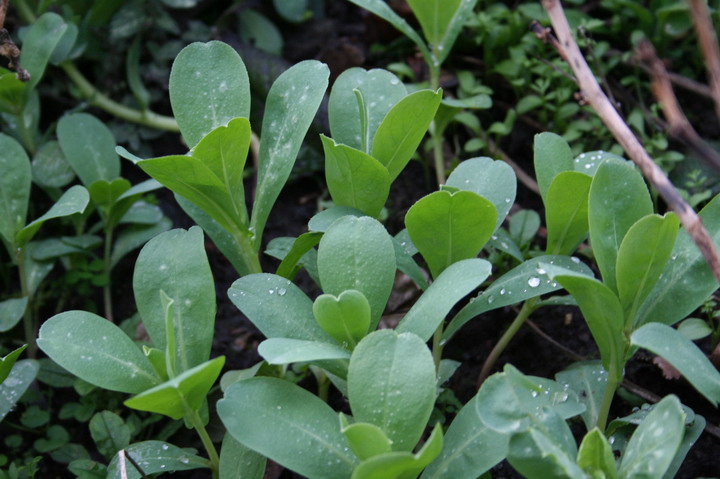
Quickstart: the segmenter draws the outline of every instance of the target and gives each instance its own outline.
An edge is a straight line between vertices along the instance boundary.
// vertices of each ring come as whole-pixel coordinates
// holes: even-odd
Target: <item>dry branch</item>
[[[700,137],[692,126],[683,112],[673,91],[672,85],[664,64],[658,57],[652,44],[648,41],[642,41],[635,50],[639,61],[647,67],[652,76],[652,88],[655,96],[662,108],[667,121],[667,129],[669,134],[682,142],[720,173],[720,154]]]
[[[22,69],[19,64],[20,50],[13,41],[9,33],[4,27],[5,20],[9,4],[9,0],[0,0],[0,56],[5,56],[8,60],[8,68],[11,70],[16,72],[17,79],[25,82],[29,81],[31,77],[27,70]]]
[[[716,114],[720,120],[720,48],[718,44],[717,38],[705,0],[689,0],[690,8],[696,32],[705,61],[710,86],[715,104]]]
[[[534,21],[532,28],[538,37],[552,44],[572,69],[584,98],[594,109],[619,143],[639,168],[645,177],[659,192],[671,209],[675,211],[683,225],[695,242],[708,263],[716,279],[720,282],[720,259],[717,249],[699,217],[673,186],[667,177],[651,158],[612,105],[599,86],[572,35],[566,16],[559,0],[543,0],[543,5],[547,12],[558,37]]]

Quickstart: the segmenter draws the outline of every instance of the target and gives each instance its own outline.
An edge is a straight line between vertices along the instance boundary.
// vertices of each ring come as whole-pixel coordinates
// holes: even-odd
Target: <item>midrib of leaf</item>
[[[563,254],[558,249],[564,242],[568,232],[572,223],[578,215],[578,212],[581,208],[583,206],[578,204],[573,211],[570,217],[570,221],[567,221],[559,237],[560,238],[552,254]]]
[[[182,369],[183,372],[190,368],[187,356],[187,346],[185,341],[183,312],[179,307],[175,307],[173,313],[173,320],[174,334],[176,339],[175,343],[178,350],[177,352],[180,357]],[[172,297],[178,306],[182,304],[177,282],[177,278],[183,277],[177,273],[179,270],[179,264],[185,259],[177,255],[173,255],[171,259],[172,268],[176,273],[171,275],[174,281],[171,286],[174,291]]]
[[[473,429],[474,433],[466,436],[467,440],[460,444],[460,446],[455,449],[453,453],[442,462],[437,464],[436,470],[439,471],[427,478],[427,479],[431,479],[439,477],[441,478],[448,466],[447,465],[453,462],[458,457],[464,455],[465,449],[469,448],[472,443],[475,442],[480,435],[488,429],[484,424],[479,428]]]
[[[659,236],[656,235],[653,246],[653,252],[650,260],[646,265],[645,270],[637,290],[636,291],[631,307],[626,318],[626,325],[631,325],[634,321],[635,316],[640,305],[639,300],[645,286],[651,266],[657,255],[657,246],[660,240]]]

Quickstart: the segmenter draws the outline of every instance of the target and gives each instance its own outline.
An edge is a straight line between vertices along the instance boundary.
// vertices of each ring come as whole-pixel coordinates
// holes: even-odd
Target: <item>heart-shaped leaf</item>
[[[419,200],[408,211],[405,221],[408,232],[414,244],[427,262],[433,277],[437,278],[443,270],[451,264],[460,260],[475,257],[490,238],[495,228],[497,216],[497,211],[491,202],[470,191],[460,191],[453,193],[446,191],[438,191]]]
[[[325,331],[350,350],[367,334],[371,318],[370,306],[366,298],[359,290],[348,290],[343,292],[337,297],[330,294],[320,295],[313,304],[313,312],[316,320]]]
[[[99,206],[106,208],[110,207],[123,193],[130,189],[131,185],[129,181],[123,178],[116,178],[111,181],[99,179],[94,182],[88,187],[88,191],[93,202]]]
[[[213,41],[206,43],[194,43],[184,48],[175,58],[169,80],[169,90],[172,109],[188,148],[193,148],[201,139],[217,127],[226,125],[231,119],[241,117],[248,118],[250,111],[250,91],[248,75],[243,61],[234,49],[227,44],[217,41]]]
[[[392,452],[392,442],[379,427],[373,424],[358,422],[351,424],[347,424],[347,418],[340,412],[341,425],[341,429],[348,441],[350,447],[353,452],[361,461],[377,455]]]

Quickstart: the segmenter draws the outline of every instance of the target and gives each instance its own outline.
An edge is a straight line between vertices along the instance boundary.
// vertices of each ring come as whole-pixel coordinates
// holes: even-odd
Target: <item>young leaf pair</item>
[[[210,457],[210,466],[216,473],[218,469],[217,454],[203,427],[207,421],[206,395],[217,378],[224,363],[224,356],[209,360],[214,330],[215,306],[214,283],[205,252],[202,231],[196,226],[187,231],[173,230],[159,235],[145,245],[137,261],[133,284],[137,306],[152,345],[141,348],[117,326],[94,314],[82,311],[69,311],[54,316],[45,322],[40,330],[38,345],[54,361],[78,377],[96,386],[135,395],[124,403],[129,407],[163,414],[175,419],[183,418],[198,431]]]
[[[302,142],[327,88],[329,72],[325,65],[316,61],[304,61],[284,72],[271,87],[266,102],[257,161],[257,188],[251,216],[247,212],[243,182],[245,164],[252,137],[250,122],[250,89],[247,71],[240,56],[228,45],[215,41],[188,45],[175,59],[170,78],[170,98],[174,113],[190,152],[186,155],[176,155],[142,160],[118,147],[118,152],[133,161],[148,174],[176,193],[176,198],[185,211],[204,229],[241,275],[261,272],[258,257],[263,232],[271,209],[289,176]]]

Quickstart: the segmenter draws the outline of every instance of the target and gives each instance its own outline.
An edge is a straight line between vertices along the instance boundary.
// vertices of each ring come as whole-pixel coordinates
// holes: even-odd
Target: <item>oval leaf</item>
[[[210,467],[207,460],[194,454],[194,450],[182,449],[169,443],[153,440],[134,443],[116,455],[108,466],[107,479],[139,479],[143,477],[132,464],[129,458],[141,466],[144,474],[153,474],[176,471],[197,469]],[[124,458],[120,459],[120,454],[124,454]],[[120,464],[124,462],[124,467]]]
[[[561,172],[573,170],[573,161],[572,152],[567,142],[561,137],[553,133],[544,132],[535,136],[533,145],[534,151],[534,163],[535,173],[541,194],[544,201],[553,179]]]
[[[341,347],[332,344],[303,340],[283,338],[271,338],[262,342],[258,348],[258,353],[270,364],[289,364],[297,362],[309,362],[336,359],[350,359],[350,352]]]
[[[99,120],[90,114],[82,113],[76,113],[63,116],[58,123],[57,128],[58,141],[65,157],[83,184],[88,187],[98,180],[112,181],[120,175],[120,160],[115,150],[116,142],[111,131]]]
[[[577,246],[588,235],[588,197],[592,179],[585,174],[568,171],[557,175],[550,185],[545,198],[547,234],[547,253],[560,255],[571,254]]]
[[[48,211],[43,215],[30,223],[17,233],[15,241],[18,246],[23,246],[29,242],[35,234],[46,221],[53,219],[72,215],[78,213],[83,213],[89,202],[89,193],[83,186],[75,185],[66,191]]]
[[[25,226],[31,183],[31,168],[28,156],[20,144],[10,136],[0,133],[0,167],[3,173],[0,177],[0,236],[11,246],[14,242],[16,233]]]

